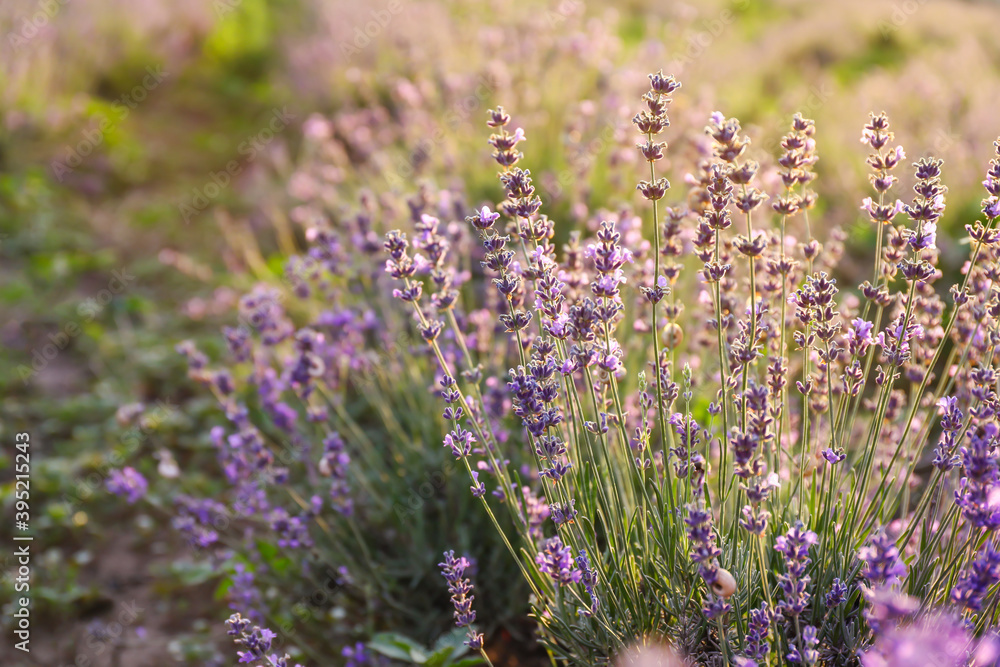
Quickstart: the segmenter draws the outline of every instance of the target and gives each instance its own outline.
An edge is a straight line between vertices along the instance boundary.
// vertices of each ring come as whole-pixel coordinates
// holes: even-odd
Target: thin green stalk
[[[660,434],[661,448],[667,448],[666,419],[663,402],[663,392],[660,368],[659,334],[657,318],[658,301],[652,301],[651,310],[654,368],[656,379],[657,411],[657,418]],[[653,219],[654,262],[653,288],[656,288],[660,275],[660,232],[657,200],[652,200]],[[667,495],[670,500],[670,510],[675,509],[673,494],[673,486],[671,470],[669,465],[665,465],[664,475],[667,488]],[[650,175],[650,182],[655,182],[655,172],[654,163],[651,159],[649,163]],[[669,461],[669,449],[664,454],[664,461]],[[652,132],[647,135],[648,140],[652,142]]]

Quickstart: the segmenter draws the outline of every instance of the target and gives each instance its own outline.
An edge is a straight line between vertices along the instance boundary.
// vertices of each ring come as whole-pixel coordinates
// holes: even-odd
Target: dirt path
[[[2,664],[6,667],[174,667],[180,664],[168,645],[180,635],[192,632],[191,623],[199,618],[221,618],[225,611],[214,609],[221,605],[213,599],[214,582],[170,592],[154,574],[170,564],[171,556],[154,554],[152,543],[126,533],[123,525],[120,532],[107,538],[92,563],[81,575],[81,585],[95,587],[99,594],[96,598],[79,605],[73,617],[40,619],[35,623],[31,656],[19,655],[4,657]],[[225,648],[225,633],[220,621],[218,629],[213,629],[214,643],[220,650]],[[203,658],[198,660],[199,665],[212,664]],[[175,553],[184,551],[182,545],[177,546]]]

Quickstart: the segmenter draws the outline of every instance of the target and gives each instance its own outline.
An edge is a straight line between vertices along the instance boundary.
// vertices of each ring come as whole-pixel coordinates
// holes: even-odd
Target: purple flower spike
[[[819,541],[816,533],[805,528],[803,522],[797,522],[786,534],[776,539],[775,550],[783,554],[787,573],[778,576],[785,599],[778,604],[778,612],[789,619],[799,616],[805,611],[811,597],[807,589],[812,579],[805,573],[811,561],[809,557],[809,549]]]
[[[241,617],[240,613],[234,613],[226,622],[228,629],[227,634],[233,637],[236,645],[245,649],[236,651],[240,664],[256,663],[262,667],[292,667],[288,654],[281,656],[271,653],[273,642],[279,636],[270,629],[257,626],[251,627],[250,621]],[[293,667],[301,667],[297,664]]]
[[[983,601],[990,588],[1000,580],[1000,551],[996,550],[992,544],[988,544],[985,548],[964,572],[960,576],[958,581],[951,593],[952,602],[971,611],[977,612],[983,608]]]
[[[751,610],[746,642],[747,657],[755,661],[766,662],[771,646],[768,640],[769,632],[773,616],[773,612],[766,602],[761,604],[760,608]]]
[[[883,584],[891,586],[900,581],[907,573],[907,569],[901,558],[900,553],[893,539],[889,538],[884,530],[871,537],[867,545],[860,550],[858,556],[865,564],[862,569],[862,576],[873,584]]]
[[[575,564],[570,547],[563,545],[561,538],[556,536],[547,540],[543,546],[543,550],[537,554],[536,561],[541,572],[548,574],[560,585],[565,585],[579,582],[582,576],[581,571],[574,568]]]
[[[475,597],[471,595],[473,587],[469,579],[465,577],[465,571],[471,567],[470,561],[464,557],[455,558],[453,550],[444,553],[444,562],[438,564],[441,570],[442,575],[448,583],[449,590],[454,608],[454,615],[456,626],[460,628],[465,627],[469,628],[465,644],[474,651],[482,650],[484,635],[476,632],[471,626],[477,616],[471,605]]]
[[[829,591],[824,598],[825,605],[829,608],[833,608],[845,602],[849,591],[848,586],[843,583],[839,578],[835,578],[832,583]]]

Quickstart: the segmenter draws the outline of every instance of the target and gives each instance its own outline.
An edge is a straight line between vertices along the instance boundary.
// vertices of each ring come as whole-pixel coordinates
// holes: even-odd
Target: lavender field
[[[709,0],[705,2],[224,0],[7,0],[0,5],[0,494],[0,665],[13,667],[642,666],[766,667],[775,665],[981,667],[1000,665],[1000,114],[1000,3],[951,0]]]

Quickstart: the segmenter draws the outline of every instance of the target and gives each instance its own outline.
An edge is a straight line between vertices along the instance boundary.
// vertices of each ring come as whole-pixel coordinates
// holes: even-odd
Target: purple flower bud
[[[342,649],[341,654],[346,660],[345,667],[363,667],[371,664],[371,657],[364,643],[358,642],[353,646],[346,646]]]
[[[849,589],[839,578],[835,578],[832,583],[830,588],[824,599],[825,606],[831,609],[844,603]]]
[[[491,229],[500,216],[500,214],[495,212],[491,212],[488,207],[484,206],[473,216],[467,217],[466,221],[473,225],[476,229],[483,230]]]
[[[822,451],[823,456],[830,464],[836,464],[844,460],[847,457],[842,448],[837,448],[836,452],[833,448],[828,448]]]
[[[148,488],[148,484],[145,478],[137,471],[131,467],[126,467],[120,470],[112,470],[109,477],[106,482],[106,488],[111,493],[120,496],[125,496],[129,504],[133,504],[145,496]]]

